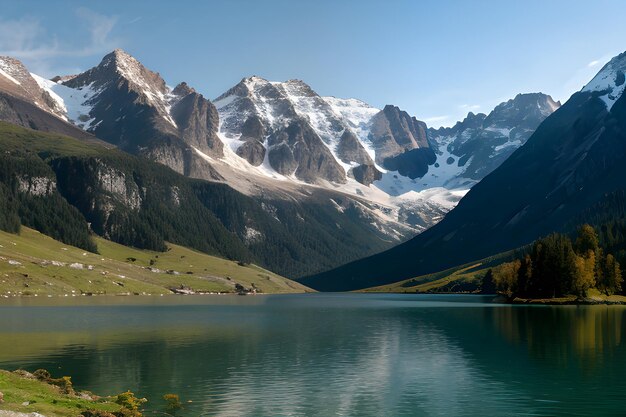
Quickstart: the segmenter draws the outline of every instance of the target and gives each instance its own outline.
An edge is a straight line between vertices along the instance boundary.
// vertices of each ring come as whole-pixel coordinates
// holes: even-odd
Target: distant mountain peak
[[[609,112],[613,105],[622,95],[626,86],[626,51],[611,59],[597,74],[580,92],[590,92],[596,94],[606,105]]]

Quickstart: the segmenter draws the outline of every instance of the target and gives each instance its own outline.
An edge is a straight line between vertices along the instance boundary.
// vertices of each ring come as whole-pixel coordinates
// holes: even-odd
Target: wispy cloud
[[[142,21],[142,16],[137,16],[139,17],[136,17],[125,23],[128,24],[133,24],[139,22],[141,19]]]
[[[442,125],[446,123],[443,123],[447,121],[450,119],[450,115],[438,115],[440,116],[435,116],[429,117],[422,119],[425,123],[430,124],[440,124]]]
[[[469,110],[467,111],[477,110],[481,108],[481,105],[477,104],[462,104],[458,106],[458,107],[463,110]]]
[[[575,70],[564,82],[561,92],[556,91],[553,97],[560,100],[563,103],[574,93],[578,91],[592,79],[599,70],[599,67],[603,65],[611,59],[617,53],[610,53],[591,61]]]
[[[105,16],[86,8],[82,7],[74,11],[78,21],[77,27],[79,31],[75,38],[79,43],[59,41],[57,35],[49,31],[39,18],[25,17],[14,20],[0,20],[0,55],[8,55],[28,62],[30,66],[42,68],[49,68],[50,60],[62,57],[78,57],[91,56],[110,51],[119,45],[119,39],[115,39],[110,35],[118,20],[117,16]]]

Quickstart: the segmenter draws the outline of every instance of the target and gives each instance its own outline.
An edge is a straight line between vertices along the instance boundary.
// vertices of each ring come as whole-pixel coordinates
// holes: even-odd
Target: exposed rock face
[[[256,166],[260,166],[263,162],[266,154],[266,150],[262,143],[255,140],[247,141],[237,148],[236,153],[241,157],[247,160],[251,165]]]
[[[192,89],[188,88],[186,84],[182,83],[174,89],[173,95],[182,98],[172,106],[172,115],[182,136],[183,141],[187,144],[197,148],[209,155],[220,156],[223,154],[223,144],[218,138],[217,133],[219,122],[219,117],[216,109],[214,105]]]
[[[279,173],[286,176],[292,175],[298,167],[298,164],[290,147],[285,143],[280,143],[270,148],[268,155],[268,159],[271,166]]]
[[[306,121],[296,120],[287,127],[270,135],[268,142],[270,148],[269,153],[270,162],[275,169],[284,175],[295,174],[297,178],[310,182],[315,182],[319,177],[335,182],[345,182],[346,174],[342,167],[338,164],[330,151],[321,141],[319,137]],[[285,161],[281,161],[283,157]]]
[[[264,160],[266,152],[265,146],[263,145],[266,135],[266,129],[259,117],[252,115],[246,120],[241,127],[241,134],[240,141],[245,142],[236,149],[236,154],[245,159],[253,166],[258,166],[262,164]]]
[[[347,163],[354,162],[358,163],[358,164],[373,165],[373,161],[356,136],[351,130],[345,129],[339,140],[336,150],[337,155],[342,161]]]
[[[57,187],[64,196],[72,201],[75,206],[84,214],[86,218],[97,219],[96,233],[105,234],[110,216],[117,207],[121,207],[135,211],[140,210],[144,196],[144,191],[137,183],[136,179],[129,176],[119,169],[115,168],[98,158],[81,159],[69,157],[54,160],[51,165],[57,176]]]
[[[25,193],[35,196],[42,196],[49,195],[55,191],[56,191],[56,184],[54,180],[50,178],[46,177],[32,177],[22,176],[17,178],[19,191]]]
[[[428,171],[430,165],[435,164],[437,159],[434,151],[429,147],[427,148],[417,148],[406,151],[393,157],[386,158],[384,162],[384,167],[392,171],[397,171],[401,175],[413,179],[423,177]]]
[[[358,182],[367,186],[376,181],[382,179],[382,174],[374,165],[370,164],[363,164],[351,169],[350,173]]]
[[[419,148],[429,148],[426,132],[426,124],[410,116],[405,112],[394,106],[388,105],[372,119],[372,125],[370,133],[370,140],[373,145],[376,152],[376,162],[384,166],[386,159],[394,157],[404,152]]]
[[[96,176],[98,183],[102,190],[114,196],[120,202],[126,206],[134,210],[139,208],[142,200],[139,193],[139,188],[135,182],[127,179],[125,174],[121,171],[115,169],[104,164],[99,164],[97,170]]]
[[[262,143],[264,141],[266,134],[266,130],[261,119],[257,116],[251,116],[246,120],[242,126],[241,131],[241,140],[255,140]]]
[[[369,133],[369,140],[375,150],[376,162],[381,166],[392,171],[398,171],[400,175],[414,179],[422,176],[427,172],[429,164],[433,164],[437,158],[431,148],[427,136],[427,128],[426,124],[409,115],[395,106],[387,105],[384,109],[374,116],[371,121],[371,127]]]

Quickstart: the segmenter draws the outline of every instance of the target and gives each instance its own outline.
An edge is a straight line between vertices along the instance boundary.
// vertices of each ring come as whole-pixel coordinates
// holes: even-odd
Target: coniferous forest
[[[551,234],[534,242],[521,257],[488,270],[483,284],[486,288],[495,285],[496,290],[510,298],[518,297],[525,298],[552,298],[573,295],[586,298],[590,289],[594,288],[607,295],[622,293],[623,287],[623,278],[619,259],[623,259],[623,250],[618,249],[623,243],[624,224],[613,223],[600,227],[601,233],[588,224],[581,225],[574,237],[558,233]]]

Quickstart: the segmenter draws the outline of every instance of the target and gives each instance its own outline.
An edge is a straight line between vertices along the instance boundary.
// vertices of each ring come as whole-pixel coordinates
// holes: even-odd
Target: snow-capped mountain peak
[[[626,86],[626,80],[625,76],[626,70],[626,51],[610,60],[584,88],[580,91],[585,92],[594,92],[599,93],[598,97],[606,104],[608,110],[610,111],[613,105],[622,95]]]
[[[34,78],[20,60],[10,57],[4,56],[0,56],[0,83],[5,90],[10,91],[15,95],[33,103],[40,108],[59,117],[64,118],[63,109],[49,92],[41,87],[35,77]]]

